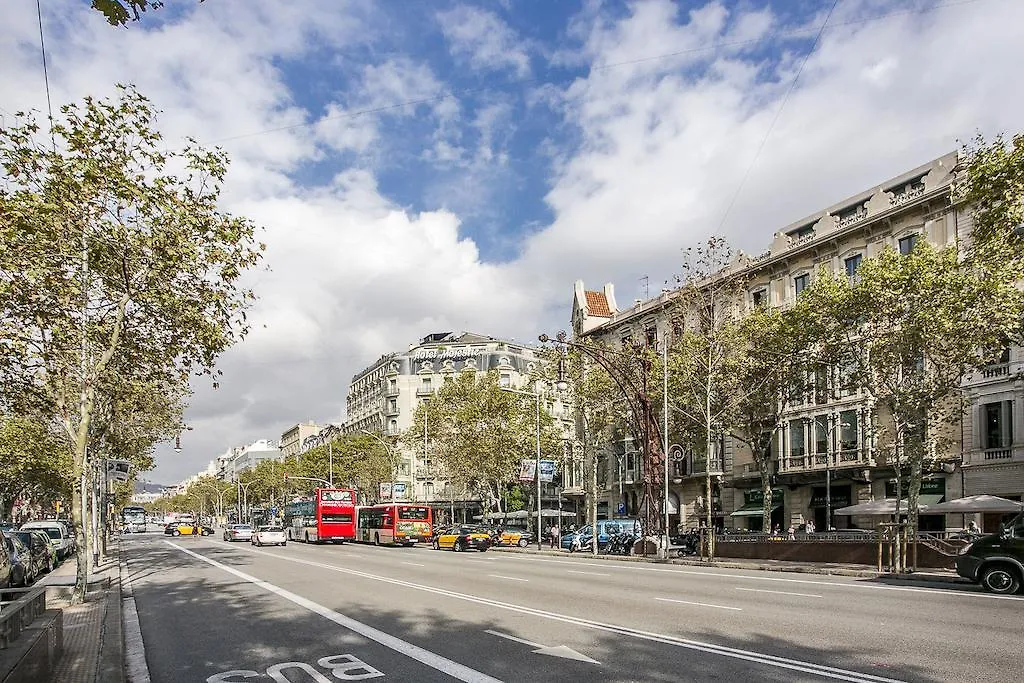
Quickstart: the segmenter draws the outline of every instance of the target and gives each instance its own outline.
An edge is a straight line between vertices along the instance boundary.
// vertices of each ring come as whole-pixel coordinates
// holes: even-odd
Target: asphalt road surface
[[[922,587],[840,577],[730,570],[493,552],[482,553],[345,545],[258,548],[217,539],[146,534],[123,537],[121,546],[130,579],[125,615],[129,672],[144,662],[154,683],[263,681],[290,682],[354,680],[460,681],[1019,681],[1024,670],[1024,598],[994,596],[966,587]]]

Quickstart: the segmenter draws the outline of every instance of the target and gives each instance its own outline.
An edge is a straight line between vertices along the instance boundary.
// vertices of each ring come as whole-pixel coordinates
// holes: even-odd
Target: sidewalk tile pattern
[[[104,596],[101,592],[98,596],[92,596],[88,602],[64,608],[64,653],[57,666],[54,680],[63,683],[96,683],[97,677],[99,650],[98,644],[101,640],[105,603]]]

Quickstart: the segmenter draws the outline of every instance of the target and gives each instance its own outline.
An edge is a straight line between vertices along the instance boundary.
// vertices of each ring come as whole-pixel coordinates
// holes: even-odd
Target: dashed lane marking
[[[499,680],[372,627],[284,589],[182,547],[170,541],[164,541],[170,546],[192,557],[240,578],[322,616],[346,628],[397,652],[461,681],[469,683],[501,683]],[[274,557],[291,560],[291,558],[274,554]],[[261,552],[254,549],[248,549],[248,552]]]
[[[823,598],[823,595],[801,593],[769,590],[761,589],[754,589],[738,587],[734,589],[738,591],[763,593],[794,596],[814,598]]]
[[[663,598],[657,597],[653,599],[658,601],[704,607],[721,609],[735,611],[743,611],[742,608],[717,605],[699,602],[681,600],[677,599]]]

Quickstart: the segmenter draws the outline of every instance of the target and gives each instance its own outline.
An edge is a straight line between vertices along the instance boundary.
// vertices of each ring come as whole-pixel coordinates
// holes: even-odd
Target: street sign
[[[619,502],[616,509],[617,514],[625,514],[626,510],[626,506],[624,502]]]
[[[131,466],[131,462],[124,460],[106,459],[106,472],[107,478],[116,480],[125,481],[129,480],[129,473]]]

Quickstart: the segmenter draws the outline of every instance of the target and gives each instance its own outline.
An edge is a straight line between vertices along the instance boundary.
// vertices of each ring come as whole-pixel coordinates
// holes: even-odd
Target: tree
[[[713,477],[722,473],[724,453],[719,452],[721,438],[732,430],[745,389],[741,382],[746,345],[742,331],[742,322],[746,279],[729,268],[734,262],[733,252],[722,238],[712,237],[701,247],[687,250],[682,272],[677,278],[679,285],[671,318],[679,333],[672,341],[669,354],[670,390],[676,408],[685,421],[684,430],[694,435],[695,461],[703,464],[705,477],[703,512],[708,531],[706,549],[709,558],[714,557]]]
[[[66,439],[53,431],[44,421],[23,417],[9,417],[0,420],[0,517],[5,520],[10,519],[13,505],[20,497],[49,498],[63,498],[70,495],[73,482],[69,475],[70,467],[70,454]]]
[[[164,4],[163,0],[92,0],[92,7],[103,14],[110,25],[115,26],[123,26],[132,21],[139,21],[143,12],[162,8]],[[197,0],[201,3],[206,0]]]
[[[801,307],[783,310],[761,305],[749,312],[738,327],[740,360],[735,364],[738,374],[739,393],[730,427],[730,436],[747,445],[758,468],[763,498],[762,530],[770,531],[774,479],[772,445],[783,423],[782,415],[795,399],[805,393],[808,370],[815,370],[808,365],[809,338],[808,333],[811,329]]]
[[[376,502],[379,497],[379,484],[392,479],[393,464],[388,453],[381,444],[371,437],[364,434],[345,434],[336,437],[327,444],[322,444],[299,455],[287,471],[291,475],[330,481],[333,473],[334,486],[349,486],[360,489],[368,502]],[[296,480],[291,489],[308,494],[321,485],[314,481]]]
[[[246,333],[245,312],[255,296],[239,280],[259,260],[263,246],[255,240],[256,229],[250,221],[221,212],[217,206],[228,162],[224,152],[205,150],[192,143],[169,153],[153,124],[156,113],[149,101],[131,87],[121,87],[116,101],[87,98],[83,104],[62,106],[63,120],[54,121],[51,135],[40,141],[40,129],[31,116],[20,115],[14,126],[0,130],[0,163],[5,171],[0,191],[0,374],[7,403],[28,403],[39,413],[55,415],[70,438],[76,487],[72,509],[81,547],[89,547],[81,519],[88,466],[94,457],[92,437],[97,404],[107,386],[117,386],[115,368],[135,367],[132,377],[144,381],[172,381],[178,386],[193,374],[214,375],[217,356]],[[77,598],[83,600],[87,568],[85,553],[79,555]]]
[[[948,426],[962,417],[958,399],[964,377],[972,370],[996,361],[1011,336],[1017,333],[1024,310],[1024,298],[1017,287],[1013,269],[1002,264],[988,269],[982,260],[964,260],[955,245],[936,247],[922,240],[906,256],[889,247],[861,264],[854,284],[822,271],[806,293],[805,305],[838,322],[818,328],[830,335],[820,344],[844,354],[854,362],[855,379],[869,394],[872,401],[888,409],[892,428],[883,434],[897,477],[899,495],[903,470],[910,476],[907,493],[911,528],[916,530],[920,485],[926,461],[935,457],[950,441]]]
[[[516,480],[522,459],[534,459],[536,450],[536,407],[533,398],[502,391],[498,373],[491,371],[481,375],[471,372],[463,372],[446,380],[431,400],[417,407],[411,427],[402,437],[402,443],[413,452],[422,441],[425,420],[430,441],[428,456],[443,469],[449,481],[482,498],[490,510],[503,511],[507,485]],[[546,459],[558,459],[562,451],[561,435],[553,425],[553,420],[542,404],[540,413],[541,429],[541,450]]]

